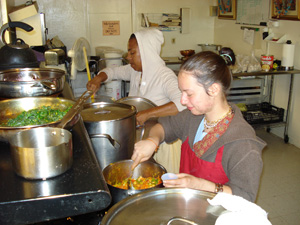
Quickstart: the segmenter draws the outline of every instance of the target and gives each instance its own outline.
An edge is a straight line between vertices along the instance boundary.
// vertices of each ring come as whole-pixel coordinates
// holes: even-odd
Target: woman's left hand
[[[142,111],[137,113],[136,118],[137,125],[144,125],[144,124],[149,118],[148,119],[148,114],[146,110],[144,110]]]
[[[188,174],[182,173],[178,174],[176,174],[178,178],[178,179],[171,180],[167,180],[163,181],[163,185],[166,187],[188,188],[194,189],[211,191],[210,188],[211,185],[210,184],[211,182],[201,178],[198,178],[194,176]]]

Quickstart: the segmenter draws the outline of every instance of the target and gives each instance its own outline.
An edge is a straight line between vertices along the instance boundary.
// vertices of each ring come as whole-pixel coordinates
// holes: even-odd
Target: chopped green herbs
[[[1,124],[2,126],[11,127],[16,127],[32,125],[40,125],[47,124],[53,122],[55,122],[61,120],[64,116],[70,109],[73,106],[70,106],[64,110],[56,109],[51,108],[51,106],[43,106],[40,108],[32,109],[28,111],[24,111],[15,118],[11,119],[10,118],[6,124]]]

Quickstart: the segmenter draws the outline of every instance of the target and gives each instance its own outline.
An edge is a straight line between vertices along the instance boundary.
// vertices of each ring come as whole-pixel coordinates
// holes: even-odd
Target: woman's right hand
[[[96,77],[95,76],[92,80],[88,81],[88,83],[86,85],[87,90],[92,91],[94,93],[98,91],[100,87],[101,83],[102,82],[97,81]]]
[[[100,73],[96,75],[93,79],[87,82],[86,86],[87,90],[92,91],[94,93],[98,91],[101,85],[101,83],[105,81],[106,79],[107,81],[107,77],[106,73],[102,72],[100,72]]]
[[[155,151],[157,147],[155,144],[152,140],[149,140],[145,139],[147,140],[142,140],[138,142],[134,145],[134,149],[133,154],[131,158],[134,161],[131,168],[133,170],[138,164],[147,160],[152,156]]]

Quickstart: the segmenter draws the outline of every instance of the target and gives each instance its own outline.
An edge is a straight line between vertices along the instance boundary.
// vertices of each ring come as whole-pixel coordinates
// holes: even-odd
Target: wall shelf
[[[276,34],[275,33],[271,33],[263,40],[269,43],[281,44],[286,43],[287,38],[286,35]],[[275,36],[277,40],[277,36],[278,38],[278,40],[277,41],[273,41],[273,39]]]
[[[140,14],[141,22],[141,26],[144,27],[151,27],[156,28],[162,31],[179,31],[182,33],[189,33],[190,27],[190,9],[188,8],[181,8],[180,10],[180,14],[174,13],[142,13]]]

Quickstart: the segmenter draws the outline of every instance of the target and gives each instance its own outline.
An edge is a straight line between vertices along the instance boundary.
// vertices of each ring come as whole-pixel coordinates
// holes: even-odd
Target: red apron
[[[224,146],[218,149],[218,151],[216,157],[215,162],[209,162],[201,159],[196,156],[196,155],[190,147],[188,143],[189,138],[187,138],[185,142],[182,144],[181,149],[180,172],[181,173],[185,173],[201,178],[217,183],[226,184],[229,180],[223,168],[222,163],[222,159]]]

